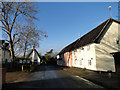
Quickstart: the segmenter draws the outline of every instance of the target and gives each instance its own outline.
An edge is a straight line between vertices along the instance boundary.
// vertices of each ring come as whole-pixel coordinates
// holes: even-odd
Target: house
[[[4,64],[10,61],[11,57],[10,56],[9,43],[6,43],[5,40],[0,40],[0,60],[1,64]]]
[[[31,62],[35,64],[40,65],[41,57],[35,48],[35,46],[33,46],[33,48],[29,54],[28,54],[26,58],[29,58]]]
[[[75,67],[84,68],[97,71],[109,71],[116,72],[115,59],[112,53],[119,52],[120,52],[120,21],[114,20],[116,19],[109,18],[98,26],[83,36],[72,43],[61,50],[58,54],[58,60],[57,64],[60,65],[64,66]],[[120,54],[118,54],[116,55],[120,55]]]

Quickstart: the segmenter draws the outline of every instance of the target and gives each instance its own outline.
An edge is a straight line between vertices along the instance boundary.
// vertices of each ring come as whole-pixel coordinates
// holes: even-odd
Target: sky
[[[39,11],[39,13],[35,16],[37,16],[39,20],[36,23],[37,27],[46,32],[47,32],[48,38],[45,38],[40,41],[40,46],[36,49],[43,54],[44,54],[51,49],[53,49],[55,53],[56,52],[60,52],[63,48],[84,35],[103,22],[109,18],[111,17],[110,14],[109,8],[107,7],[111,6],[112,18],[114,19],[118,19],[118,3],[116,2],[36,2],[35,5]],[[80,32],[80,36],[78,35]]]
[[[38,28],[45,32],[47,32],[48,37],[47,38],[43,38],[39,43],[39,47],[38,48],[36,47],[38,51],[39,52],[43,55],[47,52],[53,49],[54,52],[60,52],[63,48],[71,43],[81,37],[106,20],[111,17],[110,14],[109,8],[107,7],[111,6],[112,18],[117,20],[118,18],[118,3],[116,2],[38,2],[34,3],[36,9],[38,9],[38,13],[35,15],[38,19],[35,23],[37,27]],[[2,36],[1,33],[2,33],[0,30],[0,36]],[[80,35],[80,36],[78,35],[79,33]]]

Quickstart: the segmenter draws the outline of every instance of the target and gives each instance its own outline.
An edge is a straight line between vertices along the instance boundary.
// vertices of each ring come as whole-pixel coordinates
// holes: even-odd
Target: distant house
[[[2,64],[6,64],[4,63],[9,62],[11,57],[10,56],[9,43],[6,43],[5,40],[0,40],[0,61]]]
[[[119,53],[116,55],[120,55],[120,21],[114,20],[116,19],[109,18],[101,24],[86,34],[72,43],[61,50],[58,55],[58,59],[57,64],[60,65],[64,66],[75,67],[84,68],[97,71],[106,71],[110,70],[115,73],[118,67],[119,69],[120,67],[118,63],[116,68],[116,65],[115,64],[116,60],[114,56],[114,53]],[[120,61],[120,58],[119,59]]]
[[[28,54],[26,58],[29,58],[31,62],[35,64],[40,65],[41,59],[41,57],[33,45],[33,48],[29,54]]]

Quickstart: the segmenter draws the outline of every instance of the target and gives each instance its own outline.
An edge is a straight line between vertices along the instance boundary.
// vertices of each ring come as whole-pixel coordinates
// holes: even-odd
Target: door
[[[114,53],[113,58],[114,56],[115,64],[116,72],[120,74],[120,52],[116,52],[118,53]]]

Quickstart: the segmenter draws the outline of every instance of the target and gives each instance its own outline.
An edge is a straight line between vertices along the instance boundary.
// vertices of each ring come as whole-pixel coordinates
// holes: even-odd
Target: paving
[[[10,72],[6,74],[6,83],[3,87],[3,89],[20,88],[31,88],[35,89],[42,88],[103,88],[103,87],[83,78],[79,76],[71,74],[63,70],[63,68],[55,66],[40,66],[37,71],[31,73],[21,72],[14,72],[10,73]]]
[[[93,82],[104,87],[110,89],[108,88],[113,88],[120,89],[120,74],[113,73],[103,72],[99,72],[88,70],[77,68],[72,68],[74,67],[70,68],[66,67],[60,67],[64,69],[64,71],[69,72],[71,74],[76,75],[88,80]]]

